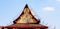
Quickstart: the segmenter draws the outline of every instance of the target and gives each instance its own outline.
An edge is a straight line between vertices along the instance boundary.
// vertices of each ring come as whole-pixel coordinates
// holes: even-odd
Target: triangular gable
[[[21,14],[17,19],[13,21],[14,25],[16,23],[39,23],[40,19],[39,21],[32,15],[31,11],[28,6],[27,3],[24,8],[24,9]]]

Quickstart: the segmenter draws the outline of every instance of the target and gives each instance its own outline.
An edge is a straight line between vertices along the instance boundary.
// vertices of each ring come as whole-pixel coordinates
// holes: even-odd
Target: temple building
[[[4,29],[4,27],[2,26],[0,26],[0,29]]]
[[[34,17],[32,13],[27,4],[26,4],[22,12],[17,19],[14,20],[12,25],[5,26],[4,29],[48,29],[48,26],[43,26],[45,25],[40,24],[40,20],[36,19],[36,17]]]

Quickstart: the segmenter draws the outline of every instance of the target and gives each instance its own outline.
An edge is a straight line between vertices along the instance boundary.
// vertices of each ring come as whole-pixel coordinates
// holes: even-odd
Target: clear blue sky
[[[13,24],[13,20],[14,20],[19,16],[23,9],[26,3],[27,3],[30,9],[34,12],[35,16],[35,17],[40,18],[41,22],[41,24],[49,26],[49,29],[53,29],[55,25],[56,29],[60,29],[60,0],[0,0],[0,26],[4,26],[8,25]]]

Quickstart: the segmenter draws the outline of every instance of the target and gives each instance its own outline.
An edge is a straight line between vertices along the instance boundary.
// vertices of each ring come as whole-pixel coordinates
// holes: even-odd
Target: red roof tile
[[[7,28],[36,28],[34,27],[43,28],[47,28],[49,27],[39,24],[14,24],[12,25],[4,27]]]

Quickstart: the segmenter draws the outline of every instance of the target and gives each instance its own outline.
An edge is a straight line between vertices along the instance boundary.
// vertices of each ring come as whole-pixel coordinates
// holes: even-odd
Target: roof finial
[[[26,3],[25,8],[28,8],[28,5]]]

